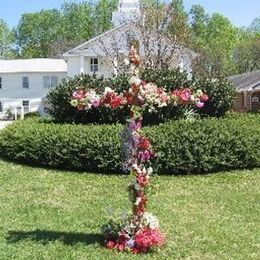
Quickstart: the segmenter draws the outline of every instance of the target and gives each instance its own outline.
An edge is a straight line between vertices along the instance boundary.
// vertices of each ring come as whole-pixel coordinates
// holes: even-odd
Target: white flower
[[[74,99],[70,101],[71,106],[76,107],[78,104],[78,100]]]
[[[104,95],[106,95],[108,93],[114,92],[113,91],[110,87],[106,87],[104,91]]]
[[[137,85],[137,86],[141,84],[141,80],[136,76],[132,76],[129,80],[129,84],[132,85],[133,84]]]
[[[130,62],[126,57],[124,60],[125,65],[127,65],[127,67],[130,63]]]
[[[147,169],[147,172],[150,176],[153,172],[153,169],[154,168],[150,167]]]
[[[144,213],[142,220],[145,226],[149,226],[152,229],[158,228],[159,227],[159,223],[157,218],[155,216],[148,212]]]
[[[139,205],[140,204],[142,200],[141,197],[137,197],[136,200],[135,205]]]

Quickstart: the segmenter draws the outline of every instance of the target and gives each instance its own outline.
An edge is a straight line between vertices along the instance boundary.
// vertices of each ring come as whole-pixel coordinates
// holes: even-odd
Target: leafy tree
[[[21,49],[21,56],[26,58],[43,57],[48,57],[51,44],[55,42],[59,38],[60,30],[61,19],[59,11],[55,9],[50,10],[43,10],[39,12],[33,13],[27,13],[23,14],[19,23],[16,29],[16,40]]]
[[[204,8],[202,6],[198,5],[193,5],[190,11],[191,20],[190,25],[191,23],[191,36],[193,40],[192,45],[192,47],[196,49],[198,48],[202,48],[205,46],[206,42],[207,23],[209,19],[209,17],[205,12]]]
[[[249,27],[249,30],[254,33],[260,33],[260,16],[254,19]]]
[[[79,42],[80,41],[87,40],[91,37],[93,36],[94,31],[93,27],[95,22],[93,18],[93,7],[90,3],[86,2],[83,2],[79,3],[64,3],[61,9],[62,25],[62,35],[65,39]]]
[[[255,38],[243,41],[237,45],[234,51],[233,59],[236,67],[237,73],[243,73],[255,70],[260,69],[260,38],[256,37]]]
[[[3,59],[12,57],[14,54],[12,47],[14,43],[14,36],[12,31],[10,31],[7,25],[4,21],[5,20],[0,19],[0,59]]]
[[[119,0],[99,0],[96,5],[95,8],[94,18],[95,22],[94,27],[95,34],[99,34],[104,32],[108,30],[112,27],[112,12],[116,9],[118,1]]]
[[[177,42],[181,43],[185,45],[189,42],[189,32],[188,15],[185,10],[183,2],[183,0],[172,0],[171,5],[173,12],[169,26],[169,30],[173,33],[175,34]]]
[[[235,69],[232,58],[233,52],[235,47],[239,41],[239,34],[238,30],[227,18],[220,14],[214,13],[207,21],[205,31],[205,33],[201,34],[202,38],[198,56],[195,68],[195,72],[199,72],[203,71],[205,74],[210,75],[215,77],[226,76],[234,73]],[[193,29],[197,29],[199,27],[193,27]]]

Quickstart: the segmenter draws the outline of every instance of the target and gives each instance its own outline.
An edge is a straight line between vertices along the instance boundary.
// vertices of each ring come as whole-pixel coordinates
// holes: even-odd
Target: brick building
[[[260,111],[260,70],[256,70],[258,71],[249,72],[244,74],[231,76],[229,79],[233,84],[236,89],[237,92],[236,99],[233,110],[238,112],[259,111]]]

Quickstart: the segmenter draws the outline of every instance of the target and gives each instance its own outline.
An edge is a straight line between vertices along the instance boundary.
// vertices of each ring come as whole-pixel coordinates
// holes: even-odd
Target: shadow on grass
[[[78,233],[66,232],[62,232],[43,230],[35,230],[33,231],[9,231],[7,236],[6,239],[8,243],[16,243],[23,240],[29,240],[41,243],[42,244],[48,244],[49,242],[58,241],[64,244],[65,245],[74,245],[78,243],[82,243],[86,245],[97,244],[95,243],[102,244],[103,240],[103,236],[101,234],[95,233]]]

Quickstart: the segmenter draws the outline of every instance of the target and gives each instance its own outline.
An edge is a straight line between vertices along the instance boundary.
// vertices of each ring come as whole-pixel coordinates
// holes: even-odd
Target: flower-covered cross
[[[101,107],[108,107],[113,109],[126,106],[130,106],[130,117],[127,121],[127,125],[122,134],[123,153],[124,155],[123,169],[130,172],[134,177],[132,182],[128,188],[133,206],[132,214],[123,221],[116,223],[112,220],[101,228],[105,238],[106,248],[114,248],[120,251],[129,250],[134,253],[146,252],[154,247],[162,246],[165,239],[159,229],[159,223],[156,217],[146,211],[147,199],[146,192],[153,170],[150,166],[150,161],[155,155],[151,142],[148,137],[144,136],[141,130],[142,124],[142,116],[144,111],[155,112],[161,107],[193,104],[200,109],[208,99],[208,96],[200,90],[194,92],[189,88],[184,88],[168,92],[162,87],[158,87],[155,83],[147,83],[139,78],[139,69],[141,60],[135,47],[133,45],[130,50],[127,62],[129,64],[131,76],[129,80],[130,88],[126,91],[122,93],[117,93],[110,88],[106,88],[104,92],[100,95],[93,89],[78,88],[73,92],[70,104],[80,110],[86,110]]]

